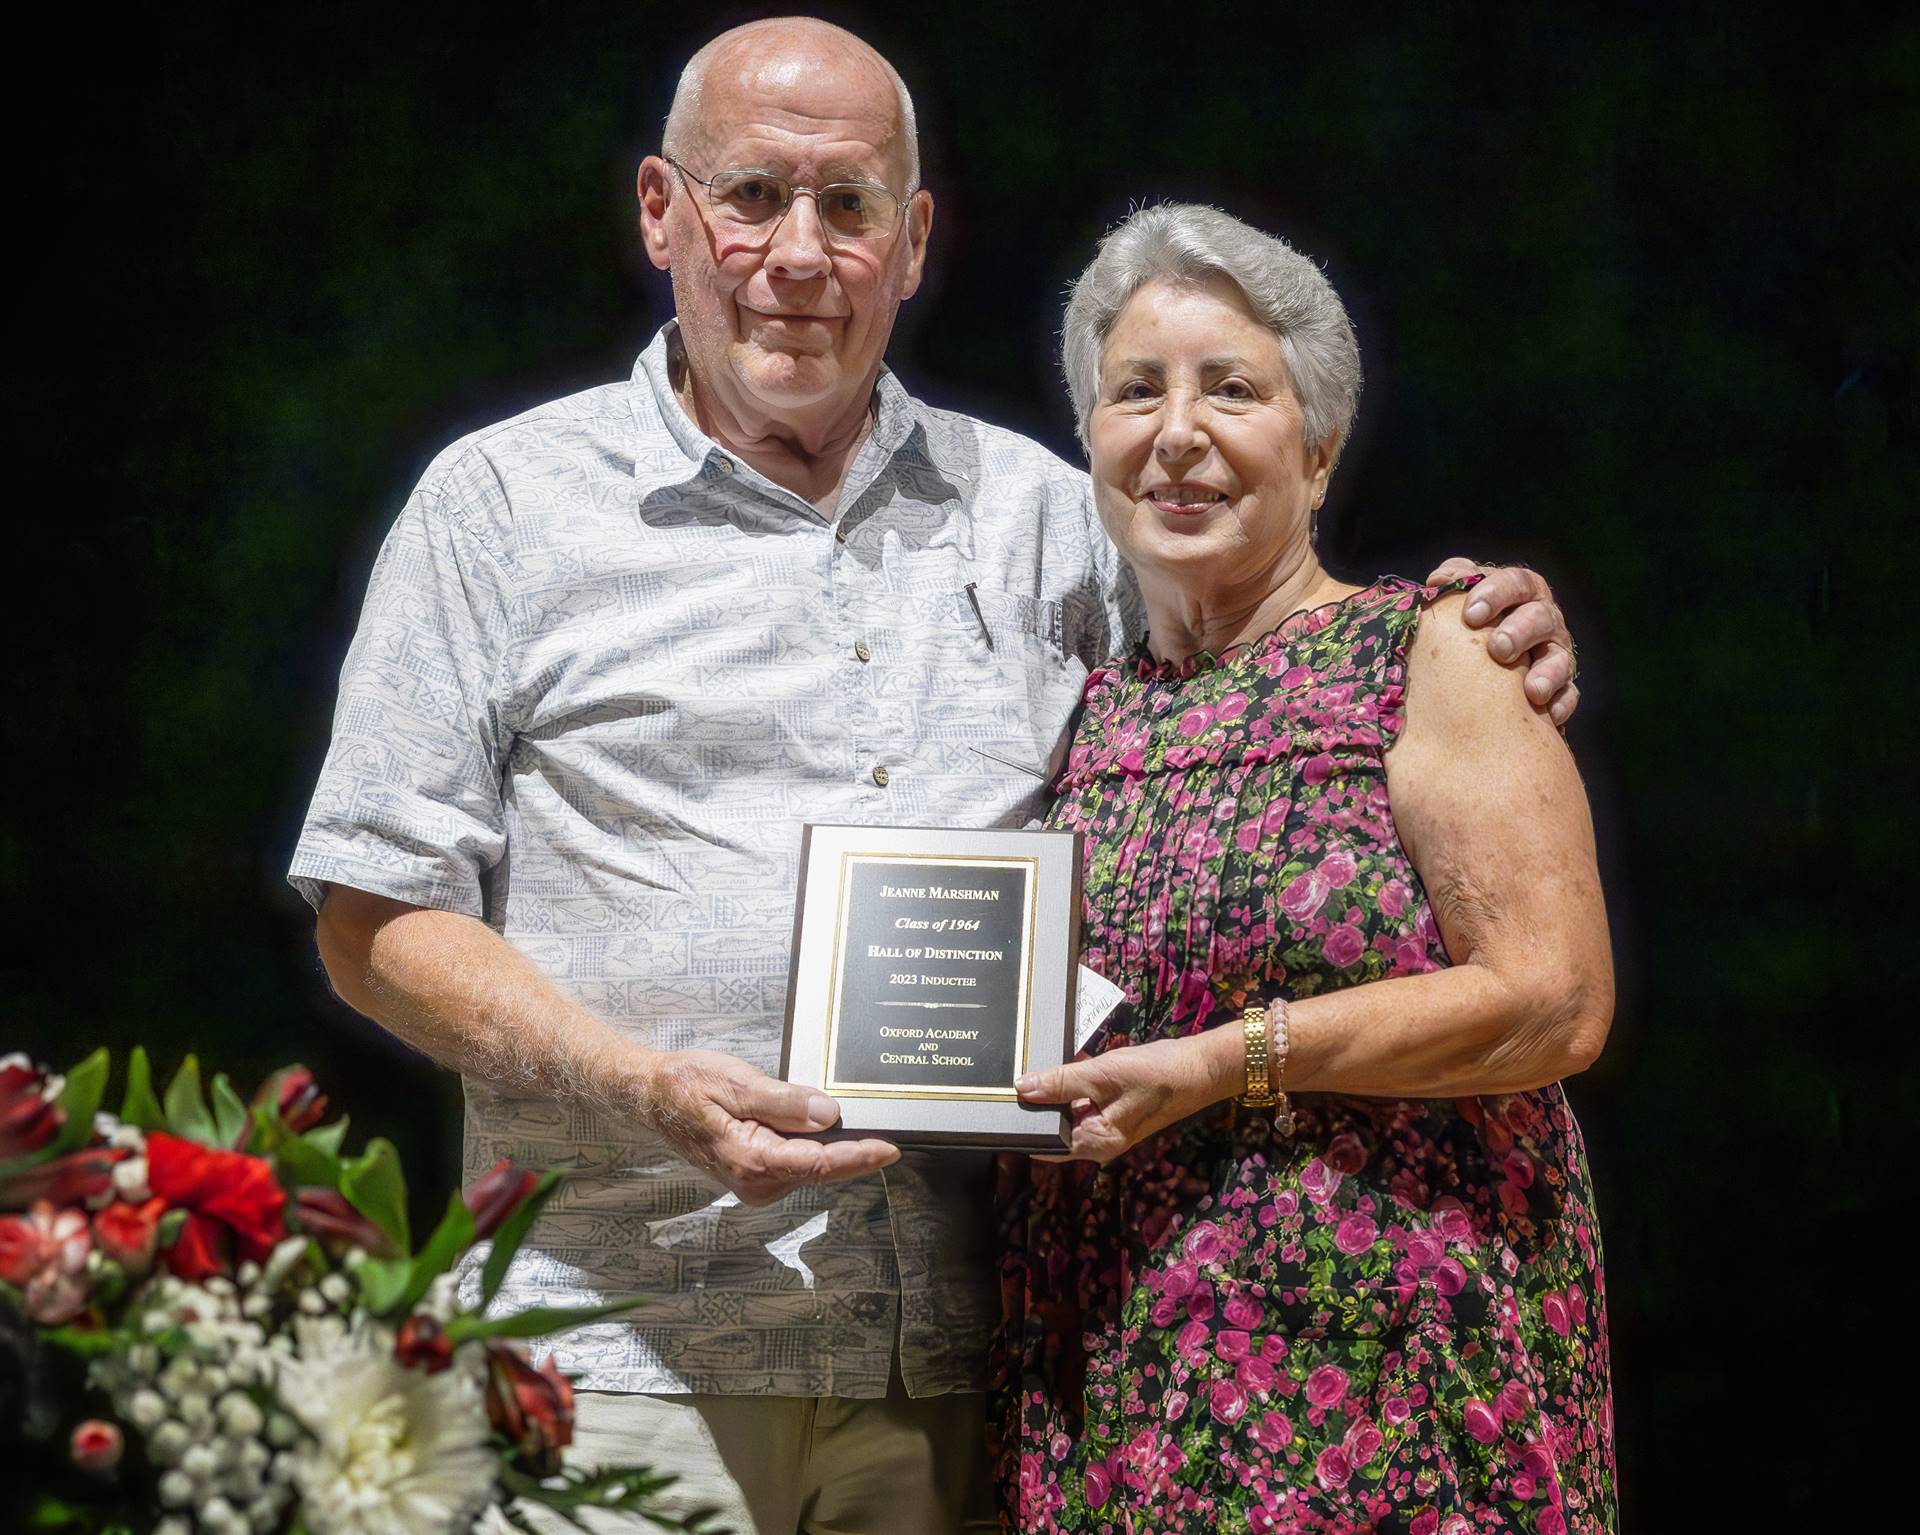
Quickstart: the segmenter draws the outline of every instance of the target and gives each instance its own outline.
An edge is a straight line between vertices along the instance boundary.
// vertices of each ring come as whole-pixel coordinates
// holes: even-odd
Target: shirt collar
[[[632,378],[635,414],[645,426],[647,415],[655,416],[694,468],[712,462],[716,455],[731,467],[743,468],[723,446],[703,433],[682,406],[670,379],[683,364],[684,352],[676,320],[667,321],[637,358]],[[920,406],[884,363],[876,382],[876,422],[863,454],[876,447],[889,456],[905,444],[920,421]]]

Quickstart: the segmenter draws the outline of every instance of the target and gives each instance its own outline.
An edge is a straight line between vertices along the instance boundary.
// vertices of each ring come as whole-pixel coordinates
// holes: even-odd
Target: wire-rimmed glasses
[[[880,184],[856,181],[838,182],[817,188],[796,185],[784,176],[754,168],[732,168],[703,179],[672,157],[664,157],[682,176],[702,186],[715,217],[748,233],[761,233],[769,240],[798,194],[813,196],[823,231],[832,239],[858,241],[882,239],[891,234],[899,223],[903,200]]]

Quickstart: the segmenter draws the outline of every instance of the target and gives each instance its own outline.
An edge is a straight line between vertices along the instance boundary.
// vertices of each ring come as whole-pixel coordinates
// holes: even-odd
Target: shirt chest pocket
[[[1011,770],[1037,779],[1050,777],[1084,683],[1086,667],[1063,647],[1066,615],[1060,603],[977,583],[897,595],[900,639],[898,685],[916,692],[917,735],[924,746],[948,759],[948,770],[969,768],[995,775]]]

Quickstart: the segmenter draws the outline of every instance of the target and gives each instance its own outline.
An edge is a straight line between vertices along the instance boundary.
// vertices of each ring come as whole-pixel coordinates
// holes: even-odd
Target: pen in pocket
[[[995,649],[993,638],[977,595],[976,584],[970,581],[965,583],[964,590],[978,622],[989,650]]]
[[[1022,762],[975,744],[969,747],[977,754],[1023,773],[1045,781],[1050,775],[1045,768]]]

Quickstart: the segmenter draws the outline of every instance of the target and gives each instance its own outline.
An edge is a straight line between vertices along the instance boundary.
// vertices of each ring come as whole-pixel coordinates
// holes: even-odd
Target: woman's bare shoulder
[[[1462,616],[1468,594],[1450,591],[1429,603],[1407,648],[1406,709],[1407,737],[1416,738],[1432,734],[1451,736],[1460,731],[1528,734],[1540,729],[1555,733],[1545,711],[1534,708],[1524,693],[1525,664],[1505,665],[1493,659],[1486,646],[1491,630],[1469,628]]]

